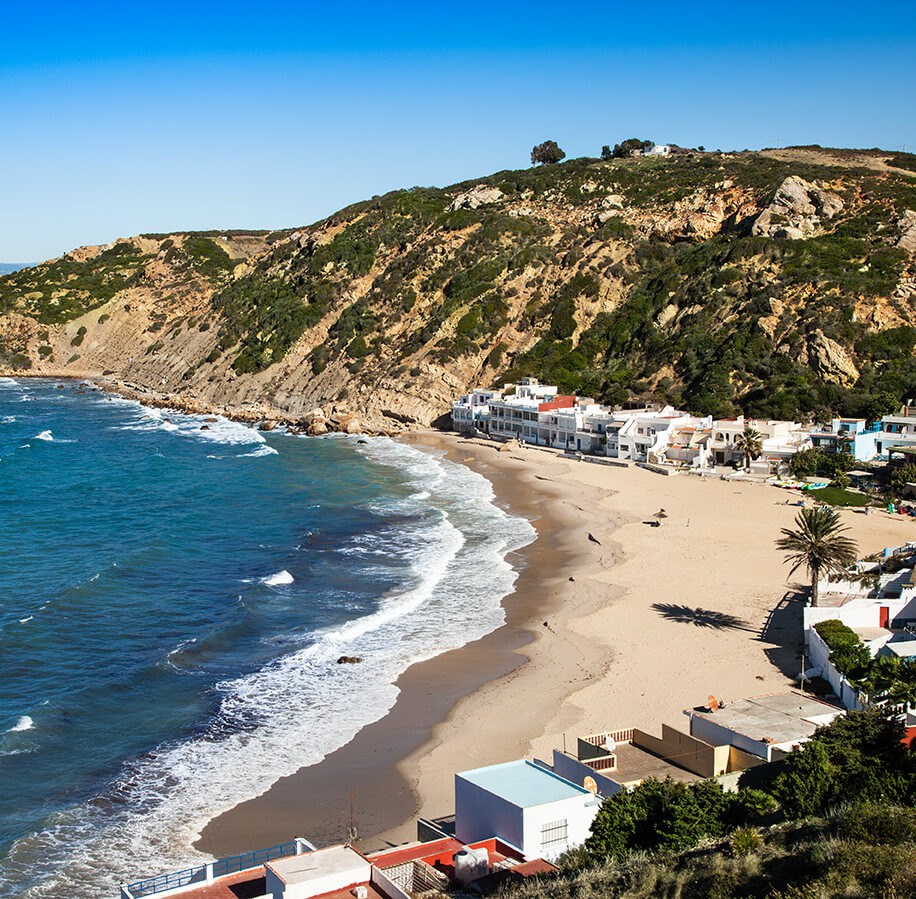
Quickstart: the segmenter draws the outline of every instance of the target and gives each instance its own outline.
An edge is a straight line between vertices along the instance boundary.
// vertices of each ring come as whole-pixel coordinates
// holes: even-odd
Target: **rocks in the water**
[[[265,432],[273,431],[277,426],[277,422],[272,420],[268,420],[266,421],[262,421],[257,428],[261,431],[267,431]]]
[[[219,420],[215,417],[208,417],[204,419],[204,422],[210,424],[215,423]]]
[[[357,664],[363,661],[362,657],[352,656],[348,656],[344,655],[337,659],[337,664]]]
[[[203,431],[210,430],[210,426],[206,424],[204,424],[200,426],[200,430]]]
[[[751,228],[752,234],[794,240],[806,238],[817,232],[823,220],[832,218],[843,209],[844,202],[837,194],[819,187],[795,175],[787,177],[777,190],[773,200],[755,219]]]
[[[354,434],[361,432],[361,428],[356,417],[353,413],[340,413],[335,422],[336,427],[341,433]]]

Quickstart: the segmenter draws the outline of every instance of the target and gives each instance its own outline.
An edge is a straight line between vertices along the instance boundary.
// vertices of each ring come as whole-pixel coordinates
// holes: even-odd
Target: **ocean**
[[[411,664],[480,637],[504,623],[501,601],[516,579],[506,555],[535,539],[531,524],[500,509],[485,478],[434,453],[380,438],[308,438],[258,431],[231,421],[145,407],[76,382],[0,379],[0,896],[77,898],[118,894],[116,885],[201,862],[191,844],[208,820],[348,742],[362,727],[384,715],[398,696],[393,681]],[[361,657],[359,664],[336,664],[343,655]]]

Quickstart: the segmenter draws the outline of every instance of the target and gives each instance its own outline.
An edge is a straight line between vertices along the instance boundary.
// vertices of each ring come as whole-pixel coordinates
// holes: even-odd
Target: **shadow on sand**
[[[665,619],[678,623],[691,624],[697,627],[719,630],[740,630],[753,631],[745,621],[733,615],[699,607],[690,607],[682,604],[666,603],[654,603],[651,607]]]
[[[803,609],[807,593],[806,589],[798,585],[787,591],[771,611],[759,632],[742,619],[730,614],[703,608],[671,603],[654,603],[651,608],[668,621],[717,630],[741,630],[756,634],[757,641],[773,644],[763,651],[770,662],[788,678],[795,678],[800,674],[803,643],[801,626]]]

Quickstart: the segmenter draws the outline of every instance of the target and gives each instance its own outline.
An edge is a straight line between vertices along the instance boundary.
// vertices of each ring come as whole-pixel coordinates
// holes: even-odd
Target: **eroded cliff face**
[[[661,160],[577,161],[543,169],[509,172],[450,188],[400,191],[348,208],[313,226],[282,232],[145,235],[102,247],[85,247],[43,265],[0,278],[0,360],[7,371],[99,378],[192,400],[204,408],[236,409],[259,416],[307,417],[317,407],[347,426],[389,431],[439,420],[455,396],[473,385],[531,372],[609,401],[652,396],[715,412],[747,407],[802,376],[811,390],[793,393],[795,406],[813,406],[874,390],[874,375],[893,362],[898,393],[909,389],[913,341],[904,331],[913,325],[916,186],[904,173],[743,155],[707,154]],[[901,337],[893,359],[866,339],[885,330]]]

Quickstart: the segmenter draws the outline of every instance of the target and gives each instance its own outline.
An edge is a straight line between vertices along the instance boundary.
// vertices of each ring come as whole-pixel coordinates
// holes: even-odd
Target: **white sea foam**
[[[254,451],[240,454],[240,458],[249,457],[260,457],[270,455],[277,454],[278,450],[264,443]]]
[[[14,725],[7,730],[7,733],[14,733],[26,731],[32,729],[34,725],[33,719],[27,715],[22,715]]]
[[[19,623],[26,623],[33,620],[35,616],[31,615],[27,616],[27,617],[19,619]]]
[[[51,430],[44,430],[38,434],[34,435],[32,439],[36,439],[44,441],[50,442],[54,440],[53,435]]]
[[[9,415],[4,416],[0,417],[0,424],[12,424],[17,420],[15,416]]]
[[[19,382],[11,378],[7,377],[0,377],[0,387],[19,387],[21,386]]]
[[[434,455],[378,437],[356,447],[372,463],[400,472],[409,496],[378,502],[379,510],[403,514],[405,523],[390,540],[389,551],[399,551],[412,573],[404,588],[385,597],[374,613],[312,636],[313,642],[254,673],[218,685],[222,699],[214,731],[198,738],[162,747],[127,766],[109,792],[112,802],[81,804],[55,816],[44,831],[17,841],[0,869],[0,894],[29,882],[24,897],[70,896],[75,899],[117,892],[117,880],[129,881],[200,862],[204,857],[190,847],[208,819],[269,788],[279,778],[318,761],[350,740],[361,728],[383,716],[397,700],[396,678],[412,663],[479,638],[504,622],[501,600],[511,589],[516,577],[504,554],[533,540],[533,527],[494,506],[491,485],[477,474]],[[385,549],[385,538],[353,540],[351,547],[370,556]],[[336,665],[336,658],[344,654],[360,655],[361,665]]]
[[[161,431],[173,433],[183,437],[230,445],[252,445],[265,443],[265,438],[259,431],[244,424],[232,421],[226,417],[183,412],[179,410],[144,406],[141,402],[100,393],[98,401],[111,401],[133,410],[135,414],[134,420],[117,426],[118,429],[138,431]]]
[[[293,583],[294,579],[290,572],[285,569],[281,571],[261,579],[261,583],[267,586],[275,586],[288,585]]]

